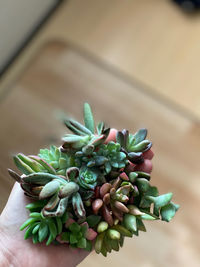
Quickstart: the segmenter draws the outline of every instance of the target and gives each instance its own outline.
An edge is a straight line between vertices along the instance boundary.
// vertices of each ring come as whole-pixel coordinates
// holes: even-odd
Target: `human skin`
[[[28,216],[28,212],[25,207],[30,201],[24,194],[19,184],[15,183],[6,205],[0,217],[0,267],[53,267],[57,266],[62,267],[75,267],[90,253],[82,249],[74,249],[70,248],[65,244],[57,246],[53,245],[47,246],[43,243],[34,245],[31,240],[24,240],[24,233],[18,230],[23,222],[27,220]],[[144,153],[144,163],[137,166],[137,170],[141,170],[150,173],[152,169],[151,159],[153,158],[153,152],[150,150]],[[111,130],[106,142],[115,141],[117,129],[111,129]],[[131,167],[136,170],[135,166]]]

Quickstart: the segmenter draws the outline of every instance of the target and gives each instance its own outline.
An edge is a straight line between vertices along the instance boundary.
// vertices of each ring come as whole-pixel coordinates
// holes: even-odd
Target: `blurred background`
[[[0,126],[0,182],[0,210],[4,207],[13,184],[7,173],[7,167],[15,169],[12,159],[14,153],[36,154],[41,147],[47,147],[52,143],[60,145],[60,137],[66,130],[55,117],[54,111],[62,108],[80,120],[83,101],[89,102],[93,108],[97,120],[104,120],[110,125],[119,129],[127,128],[134,132],[140,127],[149,128],[149,138],[153,141],[155,156],[153,162],[152,184],[158,185],[161,193],[174,191],[174,201],[182,206],[173,221],[169,224],[162,222],[147,223],[147,232],[131,240],[127,239],[120,253],[113,253],[106,258],[93,253],[79,266],[140,266],[144,267],[177,266],[193,267],[200,266],[199,218],[200,190],[200,123],[200,14],[199,9],[200,1],[196,0],[125,0],[70,0],[66,1],[46,0],[42,1],[20,0],[0,0]]]

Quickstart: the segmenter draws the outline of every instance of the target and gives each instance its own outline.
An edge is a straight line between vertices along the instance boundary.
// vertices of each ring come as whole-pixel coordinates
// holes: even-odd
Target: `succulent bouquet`
[[[22,176],[9,169],[10,176],[20,183],[25,195],[33,200],[26,207],[30,212],[28,220],[23,223],[20,230],[26,229],[24,239],[32,238],[34,244],[45,241],[47,245],[54,243],[65,243],[74,248],[80,248],[90,251],[93,243],[96,253],[101,253],[105,256],[113,250],[117,251],[123,246],[124,238],[139,234],[139,231],[146,231],[143,220],[156,220],[160,219],[168,222],[172,219],[179,207],[171,201],[172,192],[160,196],[156,187],[150,185],[150,174],[140,171],[134,171],[135,166],[144,162],[144,153],[151,148],[152,143],[146,139],[147,129],[141,129],[133,135],[127,130],[117,131],[116,141],[106,141],[110,131],[102,121],[95,126],[92,112],[89,103],[84,103],[84,125],[70,118],[64,120],[65,125],[74,134],[66,134],[62,139],[64,144],[60,147],[52,146],[48,149],[41,149],[38,155],[27,156],[21,153],[14,156],[14,161]]]

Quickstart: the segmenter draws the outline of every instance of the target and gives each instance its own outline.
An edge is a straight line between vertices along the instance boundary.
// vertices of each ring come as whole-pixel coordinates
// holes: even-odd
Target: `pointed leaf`
[[[108,231],[106,233],[110,239],[115,240],[119,240],[120,238],[120,234],[117,230],[113,229],[108,229]]]
[[[101,251],[103,246],[103,242],[105,234],[105,232],[101,233],[97,236],[95,244],[95,250],[98,255]]]
[[[22,153],[20,153],[17,155],[20,160],[21,160],[30,167],[36,172],[44,171],[42,170],[44,169],[43,166],[41,164],[33,159],[30,158]]]
[[[140,218],[144,220],[156,220],[156,218],[148,214],[144,214],[146,215],[141,215]]]
[[[141,142],[146,138],[147,134],[147,129],[143,128],[141,128],[134,136],[134,141],[135,139],[134,144],[135,145]]]
[[[101,216],[93,215],[91,215],[87,217],[86,220],[89,226],[93,228],[94,227],[98,224],[101,219]]]
[[[123,221],[124,225],[128,230],[132,232],[137,231],[136,217],[133,215],[129,214],[125,214],[124,216],[124,220]]]
[[[171,201],[173,194],[171,193],[166,193],[168,194],[164,194],[156,197],[151,196],[145,197],[148,199],[152,201],[153,203],[154,201],[155,206],[159,208],[164,206],[168,204],[169,204],[170,200]]]
[[[116,225],[112,226],[112,229],[114,229],[118,231],[121,235],[128,237],[132,237],[132,233],[127,229],[123,226],[118,224],[119,225]]]
[[[142,222],[143,221],[137,218],[136,220],[137,224],[137,229],[141,231],[146,232],[146,229],[144,223]]]
[[[94,130],[95,128],[93,116],[91,108],[89,104],[87,103],[85,103],[84,106],[84,119],[85,125],[94,135]]]
[[[175,214],[179,207],[179,205],[177,205],[171,202],[172,203],[170,203],[167,205],[161,208],[161,212],[160,210],[162,220],[168,222],[175,216]]]
[[[26,176],[21,179],[26,183],[36,184],[43,185],[44,185],[49,182],[53,180],[53,179],[64,180],[58,177],[60,176],[52,175],[54,174],[45,173],[41,173],[37,172],[39,173],[33,173]]]
[[[73,223],[69,225],[69,230],[74,233],[76,233],[80,232],[81,228],[81,227],[78,223],[74,222]]]
[[[48,232],[49,232],[47,224],[43,223],[41,223],[40,226],[38,233],[38,238],[39,242],[43,242],[47,237],[48,236]]]
[[[96,128],[97,128],[97,132],[99,136],[100,135],[103,133],[104,127],[104,122],[100,122],[100,124],[99,122]]]
[[[139,191],[143,192],[147,192],[147,191],[149,187],[149,181],[144,178],[139,178],[141,179],[137,179],[136,184],[139,190]]]
[[[45,170],[46,170],[51,174],[56,174],[56,172],[54,168],[43,159],[37,156],[31,156],[33,155],[29,156],[30,158],[35,160],[36,162],[40,163]]]
[[[90,136],[91,132],[88,129],[81,124],[71,119],[67,120],[64,121],[64,122],[68,129],[70,130],[77,135],[81,135],[83,136],[89,134]]]
[[[14,156],[13,159],[15,164],[20,171],[25,174],[28,175],[35,172],[34,171],[34,170],[20,159],[18,156]]]
[[[85,238],[83,236],[79,241],[78,239],[77,246],[79,248],[85,249],[87,245],[87,242]]]
[[[21,182],[21,178],[20,175],[19,175],[14,171],[10,169],[8,169],[8,172],[11,177],[16,181],[20,183]]]
[[[84,218],[86,214],[86,213],[83,202],[82,203],[82,199],[79,193],[78,192],[72,196],[72,205],[76,215],[79,218]]]
[[[131,147],[130,150],[132,152],[144,152],[148,147],[148,150],[151,146],[151,142],[147,140],[145,140]]]
[[[51,218],[49,218],[48,223],[50,233],[54,239],[55,239],[58,233],[54,220]]]

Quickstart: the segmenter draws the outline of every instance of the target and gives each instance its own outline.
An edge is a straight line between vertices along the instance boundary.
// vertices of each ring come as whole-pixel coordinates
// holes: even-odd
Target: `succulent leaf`
[[[40,200],[41,199],[44,199],[49,197],[55,194],[58,190],[60,186],[60,182],[58,180],[54,180],[50,182],[45,185],[41,191],[39,195]]]
[[[87,135],[91,135],[92,133],[91,131],[80,123],[72,119],[68,119],[67,121],[67,118],[64,122],[65,124],[68,128],[70,130],[76,134],[77,135],[83,135],[81,136]]]
[[[126,228],[130,231],[132,232],[137,231],[137,229],[136,216],[129,214],[125,214],[124,217],[123,223]]]
[[[171,202],[165,206],[161,208],[161,212],[160,210],[162,220],[168,222],[174,217],[176,212],[179,208],[179,205],[175,204],[172,202]]]
[[[86,219],[87,222],[90,227],[94,227],[98,224],[101,219],[101,216],[95,215],[89,215]]]
[[[96,170],[90,168],[84,167],[82,169],[81,167],[79,174],[78,183],[82,188],[89,189],[93,189],[95,188],[97,184],[98,174],[96,171]]]
[[[28,175],[35,172],[34,171],[34,170],[22,160],[17,156],[14,156],[13,159],[15,164],[20,171],[25,174]]]
[[[91,108],[89,104],[87,103],[85,103],[84,106],[84,119],[85,125],[94,135],[94,130],[95,128],[93,116]]]
[[[86,214],[86,213],[83,202],[82,201],[80,194],[78,192],[72,196],[72,205],[74,209],[75,213],[76,214],[78,218],[84,218]]]
[[[49,150],[47,149],[40,149],[39,158],[38,160],[43,167],[44,167],[43,159],[48,165],[48,166],[50,165],[49,169],[49,173],[52,173],[53,171],[52,169],[56,169],[54,171],[57,173],[65,176],[67,167],[68,168],[71,167],[71,157],[66,154],[61,152],[60,149],[55,146],[51,146]],[[36,156],[35,158],[34,156],[35,160],[37,160]],[[47,170],[47,165],[46,168]],[[31,157],[33,157],[32,155]]]
[[[139,130],[138,129],[138,133],[137,131],[136,133],[133,138],[134,138],[134,145],[136,145],[140,143],[141,142],[146,139],[147,133],[147,129],[143,128]]]
[[[100,122],[100,124],[99,122],[96,128],[97,128],[97,132],[99,136],[100,135],[103,133],[104,129],[104,122]]]

